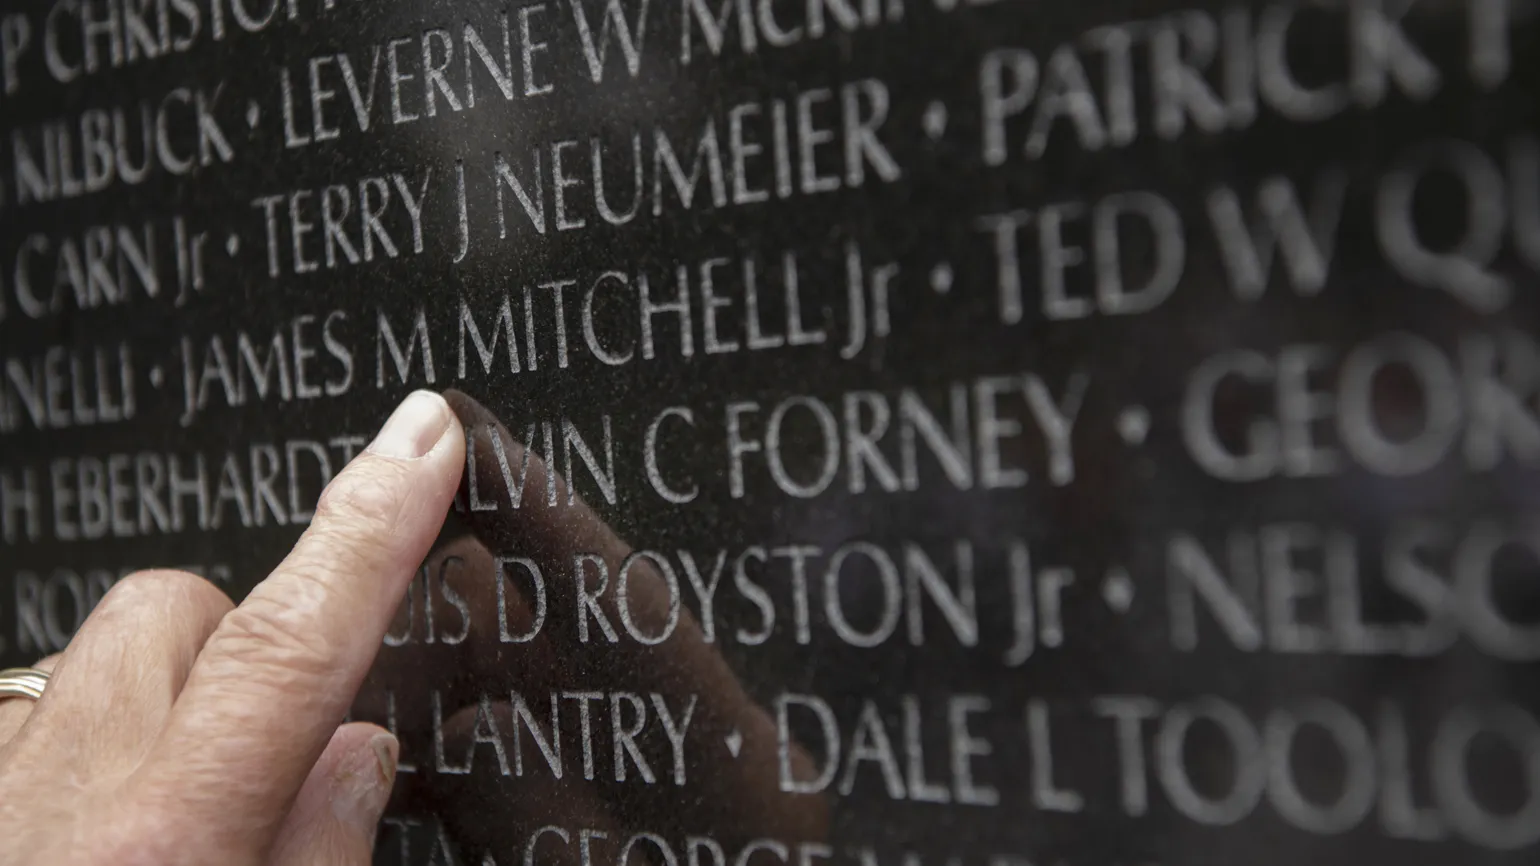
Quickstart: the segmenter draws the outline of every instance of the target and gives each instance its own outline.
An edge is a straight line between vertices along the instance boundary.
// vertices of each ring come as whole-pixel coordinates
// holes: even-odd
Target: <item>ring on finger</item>
[[[35,701],[40,699],[49,682],[50,676],[48,672],[35,667],[0,669],[0,701],[9,698],[27,698]]]

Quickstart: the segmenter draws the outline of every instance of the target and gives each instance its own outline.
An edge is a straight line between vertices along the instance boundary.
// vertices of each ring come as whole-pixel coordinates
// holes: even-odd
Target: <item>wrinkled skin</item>
[[[6,698],[0,707],[0,865],[187,864],[366,864],[370,860],[373,837],[394,780],[398,743],[374,724],[342,723],[416,568],[433,545],[465,464],[463,430],[441,396],[419,393],[406,399],[371,446],[327,485],[311,525],[286,559],[238,606],[204,579],[181,572],[155,571],[130,575],[106,595],[62,654],[39,662],[54,675],[40,701]]]

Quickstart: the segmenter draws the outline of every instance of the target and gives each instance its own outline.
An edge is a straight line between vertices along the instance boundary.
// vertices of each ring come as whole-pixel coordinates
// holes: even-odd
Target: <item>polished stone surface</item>
[[[398,732],[403,762],[379,863],[927,866],[1523,863],[1540,852],[1540,473],[1540,139],[1536,132],[1539,8],[1529,0],[1047,4],[1013,0],[564,0],[523,3],[331,0],[53,0],[0,6],[0,660],[21,664],[62,647],[92,602],[122,573],[151,565],[195,568],[241,596],[302,531],[319,490],[411,388],[447,389],[470,434],[467,483],[387,640],[354,713]]]

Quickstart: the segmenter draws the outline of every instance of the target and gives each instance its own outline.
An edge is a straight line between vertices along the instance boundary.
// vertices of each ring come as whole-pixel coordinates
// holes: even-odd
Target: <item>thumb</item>
[[[339,727],[307,778],[277,838],[270,863],[274,866],[369,866],[374,842],[380,818],[390,797],[396,771],[399,746],[394,735],[372,724],[351,723]]]

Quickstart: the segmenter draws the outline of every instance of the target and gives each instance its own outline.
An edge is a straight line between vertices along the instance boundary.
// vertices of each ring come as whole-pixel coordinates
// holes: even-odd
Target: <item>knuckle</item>
[[[313,526],[334,527],[337,532],[352,535],[374,536],[392,533],[402,510],[404,494],[410,487],[409,467],[390,460],[365,459],[356,462],[333,479],[323,492],[317,505]]]
[[[226,594],[208,580],[181,570],[149,570],[130,573],[111,587],[70,642],[62,664],[68,676],[86,682],[108,676],[131,679],[133,686],[120,682],[117,687],[160,690],[169,688],[173,697],[205,641],[234,605]]]
[[[310,619],[301,612],[322,604],[315,595],[330,592],[323,580],[307,576],[304,568],[290,571],[291,578],[282,599],[257,590],[226,616],[204,650],[211,664],[223,668],[249,685],[261,688],[302,688],[331,676],[334,653],[331,639],[325,634],[310,627]]]
[[[294,574],[300,581],[317,584],[332,590],[337,579],[344,579],[348,576],[369,574],[379,567],[381,552],[387,548],[388,537],[379,537],[362,533],[351,527],[328,524],[313,525],[285,564],[283,572]]]
[[[136,617],[146,614],[162,616],[168,613],[205,612],[220,617],[232,607],[231,600],[208,580],[188,572],[175,570],[147,570],[132,573],[120,580],[106,593],[97,607],[96,614],[103,617]]]

